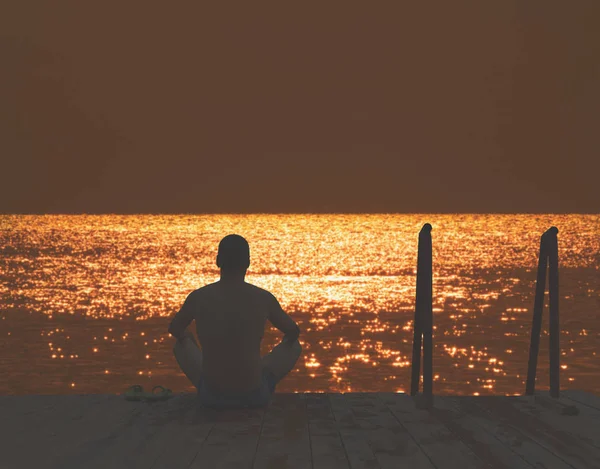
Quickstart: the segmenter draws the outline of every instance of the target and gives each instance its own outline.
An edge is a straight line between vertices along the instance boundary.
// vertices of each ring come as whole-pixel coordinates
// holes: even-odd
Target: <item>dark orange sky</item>
[[[238,1],[219,8],[164,2],[15,2],[0,7],[0,152],[2,159],[0,213],[34,213],[395,212],[546,212],[600,213],[600,190],[593,187],[600,172],[600,4],[597,0],[558,1],[436,2],[362,2],[353,8],[344,3],[247,6]]]

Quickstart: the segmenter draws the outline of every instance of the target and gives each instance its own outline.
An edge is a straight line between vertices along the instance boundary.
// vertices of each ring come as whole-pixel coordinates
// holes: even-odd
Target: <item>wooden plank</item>
[[[303,394],[283,394],[275,393],[267,409],[264,418],[257,450],[255,455],[253,469],[274,469],[278,468],[297,469],[311,468],[311,453],[309,431]]]
[[[535,467],[545,467],[555,469],[573,469],[569,465],[532,439],[525,435],[508,422],[501,421],[497,416],[489,411],[487,406],[478,406],[479,398],[471,396],[445,397],[458,409],[461,414],[470,416],[475,423],[492,435],[529,463]]]
[[[480,425],[472,416],[460,412],[457,405],[448,397],[435,396],[434,406],[429,412],[451,431],[481,459],[494,468],[501,469],[530,469],[535,467],[513,451],[510,445],[505,444],[484,426]]]
[[[406,430],[393,415],[387,407],[372,394],[360,393],[347,393],[343,395],[352,409],[355,421],[359,424],[367,441],[382,469],[404,467],[433,469],[435,466]]]
[[[582,444],[582,450],[585,454],[589,453],[591,457],[600,458],[600,411],[580,405],[576,406],[577,413],[565,413],[565,410],[571,410],[574,406],[568,400],[561,398],[553,398],[547,395],[537,394],[533,397],[529,396],[509,397],[515,408],[537,419],[546,424],[548,429],[558,431],[566,434],[565,441],[575,440],[590,447],[586,449]]]
[[[34,427],[48,419],[54,419],[58,408],[69,408],[74,401],[86,400],[78,395],[74,400],[70,396],[50,395],[3,396],[2,412],[3,422],[0,428],[0,436],[3,440]]]
[[[600,411],[600,396],[590,393],[585,392],[580,390],[566,390],[561,392],[561,396],[563,396],[579,403],[595,409]]]
[[[584,411],[579,410],[584,406],[577,406],[578,413],[565,413],[564,411],[572,408],[569,402],[560,398],[551,398],[538,393],[534,396],[527,396],[511,397],[506,399],[505,405],[510,405],[525,415],[527,422],[536,421],[536,426],[527,428],[528,431],[536,430],[532,437],[537,439],[573,466],[579,465],[585,467],[590,464],[594,467],[600,467],[600,440],[598,432],[600,421],[593,416],[594,409],[588,408]]]
[[[63,454],[52,467],[63,468],[97,467],[109,461],[117,467],[133,468],[138,467],[177,467],[177,462],[187,460],[185,467],[191,462],[197,451],[185,432],[189,428],[188,423],[192,418],[195,408],[195,394],[180,394],[165,402],[150,403],[125,401],[122,396],[111,396],[109,400],[82,418],[78,426],[73,426],[62,432],[60,441],[52,439],[52,447],[61,448]],[[137,446],[130,447],[118,438],[127,438],[131,437],[131,430],[128,434],[123,429],[133,424],[141,416],[149,428],[145,439],[139,439]],[[194,426],[193,438],[202,436],[198,426]],[[169,445],[176,446],[181,445],[168,455]],[[128,448],[136,454],[132,461]]]
[[[334,418],[327,395],[323,393],[304,394],[304,397],[309,425],[309,433],[312,458],[312,465],[313,469],[349,469],[349,463],[335,418]]]
[[[576,414],[582,414],[586,416],[590,416],[595,419],[600,417],[600,409],[589,405],[582,402],[571,399],[568,395],[563,392],[561,392],[559,399],[549,398],[549,392],[541,392],[537,394],[543,397],[544,401],[551,402],[559,402],[563,407],[560,413],[567,414],[571,414],[571,412],[565,412],[564,408],[575,407],[577,410]]]
[[[549,391],[535,391],[535,397],[529,396],[515,396],[524,398],[524,402],[533,403],[539,401],[543,401],[544,406],[564,415],[576,415],[580,413],[580,409],[583,408],[593,411],[593,409],[567,398],[562,394],[557,398],[552,398]]]
[[[6,407],[2,409],[3,420],[11,423],[9,427],[2,425],[0,435],[3,439],[7,437],[15,437],[23,432],[29,433],[33,430],[40,430],[52,425],[59,418],[72,418],[88,407],[108,397],[105,395],[95,395],[45,395],[11,396],[10,402],[5,402]]]
[[[120,395],[107,395],[103,401],[81,413],[72,420],[61,420],[57,426],[54,435],[43,441],[55,450],[47,452],[48,460],[46,467],[66,468],[73,467],[82,467],[82,463],[87,461],[89,448],[97,448],[97,441],[101,441],[105,436],[130,420],[139,412],[142,404],[138,402],[128,402]],[[74,464],[69,464],[69,457],[75,457]],[[77,456],[81,457],[77,461]]]
[[[183,437],[182,433],[188,429],[188,423],[192,420],[196,405],[195,394],[180,394],[165,402],[159,402],[147,404],[150,410],[149,424],[153,427],[153,431],[148,434],[148,438],[142,441],[136,450],[135,460],[129,462],[131,469],[147,469],[155,466],[161,457],[166,458],[173,462],[175,455],[172,450],[173,445]],[[186,467],[193,458],[195,453],[188,456]],[[182,459],[184,454],[176,455]]]
[[[38,414],[31,414],[19,423],[25,426],[8,437],[3,436],[3,442],[10,442],[7,446],[8,450],[3,453],[0,458],[9,458],[14,455],[21,463],[32,467],[41,463],[44,467],[52,467],[53,461],[60,458],[77,440],[69,437],[79,437],[90,433],[82,421],[84,416],[90,413],[94,414],[98,406],[112,409],[114,407],[110,395],[93,395],[89,396],[66,396],[53,402],[61,402],[54,407],[50,406]],[[31,451],[32,447],[36,447],[36,451]]]
[[[254,410],[242,411],[208,412],[195,406],[195,394],[179,395],[165,402],[153,403],[127,402],[121,395],[5,396],[0,398],[3,421],[0,432],[5,449],[0,454],[0,468],[45,467],[58,469],[108,467],[156,469],[176,467],[245,467],[270,468],[288,467],[295,468],[322,467],[364,469],[407,467],[470,467],[474,460],[461,461],[466,446],[477,460],[493,468],[528,469],[535,466],[562,469],[600,467],[600,409],[596,408],[598,396],[564,390],[559,399],[550,398],[547,392],[539,392],[533,397],[436,397],[434,406],[429,412],[411,407],[413,400],[401,400],[394,394],[276,394],[265,415],[261,431],[262,412]],[[565,415],[563,408],[578,407],[579,415]]]
[[[162,433],[161,437],[163,441],[160,453],[150,467],[152,469],[169,469],[181,467],[188,468],[195,459],[202,445],[210,433],[215,421],[208,412],[196,403],[196,396],[194,393],[193,398],[193,404],[183,415],[180,421],[171,421],[166,427]]]
[[[350,405],[342,394],[328,394],[328,398],[334,418],[342,440],[351,469],[380,469],[381,467],[368,442],[366,433],[355,418]]]
[[[108,467],[115,468],[133,468],[138,457],[144,453],[148,443],[159,430],[159,417],[164,411],[165,402],[154,403],[130,402],[122,400],[136,410],[128,414],[127,418],[122,420],[108,432],[101,436],[96,434],[94,439],[86,443],[74,459],[73,469],[78,464],[84,463],[85,469],[99,469]],[[94,426],[94,422],[90,420],[89,425]]]
[[[3,415],[16,416],[24,416],[38,413],[45,410],[49,410],[61,402],[67,402],[71,401],[73,397],[78,398],[87,397],[84,395],[11,395],[7,396],[0,396],[0,408]]]
[[[8,461],[18,461],[20,465],[26,465],[30,467],[37,467],[41,464],[45,467],[51,467],[53,461],[61,456],[72,444],[68,436],[74,433],[78,435],[82,435],[82,417],[94,411],[99,406],[112,407],[109,395],[78,396],[55,396],[44,400],[44,406],[36,413],[23,414],[19,409],[20,418],[15,422],[15,416],[3,414],[3,421],[1,438],[6,449],[0,453],[0,468],[4,464],[9,465]],[[32,399],[26,399],[27,403],[32,403]],[[31,451],[34,446],[36,451]]]
[[[250,467],[257,448],[264,413],[264,409],[232,409],[230,410],[222,410],[212,413],[214,424],[206,438],[199,447],[189,469],[212,468],[218,469],[223,468]]]
[[[523,398],[511,397],[494,397],[482,396],[477,398],[476,402],[478,406],[483,407],[490,412],[497,421],[505,428],[517,429],[520,434],[537,443],[557,458],[575,468],[588,469],[592,467],[600,467],[600,459],[594,449],[566,432],[559,430],[559,425],[555,428],[536,416],[531,410],[536,410],[535,405],[531,404],[515,406]]]
[[[466,468],[479,469],[486,469],[491,467],[478,457],[453,433],[442,423],[436,419],[426,410],[417,409],[412,397],[403,393],[381,393],[377,396],[391,411],[398,420],[408,431],[434,464],[438,467],[444,467],[450,469]]]
[[[182,406],[176,409],[167,409],[164,402],[148,403],[152,411],[148,416],[147,427],[145,435],[134,448],[131,455],[135,454],[135,458],[124,458],[123,461],[128,461],[130,469],[149,469],[161,453],[163,449],[165,433],[165,429],[169,429],[172,431],[177,431],[181,429],[183,420],[187,414],[191,413],[192,409]]]
[[[122,416],[118,414],[115,404],[116,396],[112,395],[93,395],[74,398],[76,396],[64,396],[70,398],[71,405],[64,407],[56,413],[52,414],[52,418],[42,422],[28,421],[32,424],[25,433],[20,433],[13,436],[16,441],[4,439],[7,449],[0,454],[0,462],[4,463],[6,458],[15,457],[21,467],[67,467],[60,462],[64,460],[65,454],[72,450],[83,439],[87,437],[103,424],[102,418],[111,417],[110,429],[114,426],[115,421]],[[94,421],[94,427],[89,427],[90,420]]]

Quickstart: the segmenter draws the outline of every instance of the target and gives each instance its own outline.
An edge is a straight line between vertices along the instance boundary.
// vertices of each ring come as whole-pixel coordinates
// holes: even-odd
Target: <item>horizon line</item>
[[[343,211],[321,212],[302,212],[298,211],[280,212],[256,211],[258,212],[235,212],[224,211],[222,212],[17,212],[0,212],[0,216],[60,216],[64,215],[71,216],[83,215],[96,216],[116,215],[123,216],[134,216],[147,215],[166,216],[199,215],[600,215],[600,212],[510,212],[504,211],[482,212],[373,212]]]

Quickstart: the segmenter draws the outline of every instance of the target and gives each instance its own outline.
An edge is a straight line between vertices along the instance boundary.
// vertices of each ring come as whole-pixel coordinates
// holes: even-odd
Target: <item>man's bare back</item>
[[[296,323],[282,309],[276,298],[266,290],[245,282],[244,278],[250,263],[250,248],[246,239],[234,233],[224,237],[219,243],[216,264],[221,270],[221,280],[194,291],[187,297],[183,306],[170,323],[168,332],[178,340],[173,349],[175,357],[181,369],[198,390],[198,395],[203,405],[224,407],[241,405],[256,406],[265,405],[281,380],[293,369],[303,349],[298,339],[300,331]],[[260,347],[267,319],[285,335],[284,339],[265,356],[261,358]],[[186,329],[194,319],[202,351]]]
[[[269,292],[257,286],[244,282],[227,282],[219,281],[196,290],[189,295],[180,311],[173,320],[170,330],[176,336],[180,335],[178,331],[186,327],[192,319],[196,319],[196,328],[202,351],[202,375],[208,387],[215,393],[242,393],[251,391],[260,385],[263,371],[260,348],[267,320],[284,333],[288,341],[295,341],[299,333],[298,327],[291,317],[284,312],[276,298]]]

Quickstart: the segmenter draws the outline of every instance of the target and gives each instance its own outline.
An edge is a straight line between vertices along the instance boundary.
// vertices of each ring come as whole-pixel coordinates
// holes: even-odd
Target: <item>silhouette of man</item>
[[[179,312],[175,315],[168,328],[169,333],[177,339],[174,349],[175,358],[184,373],[196,387],[201,404],[208,407],[257,407],[266,405],[275,389],[276,384],[294,368],[302,350],[298,339],[300,331],[294,320],[284,312],[275,296],[266,290],[245,282],[246,271],[250,264],[249,244],[242,236],[232,234],[223,238],[219,244],[216,264],[221,270],[220,280],[196,290],[189,294]],[[260,347],[267,319],[284,334],[284,338],[270,353],[261,358]],[[192,333],[186,330],[193,319],[196,323],[196,328],[201,347],[199,348]]]

